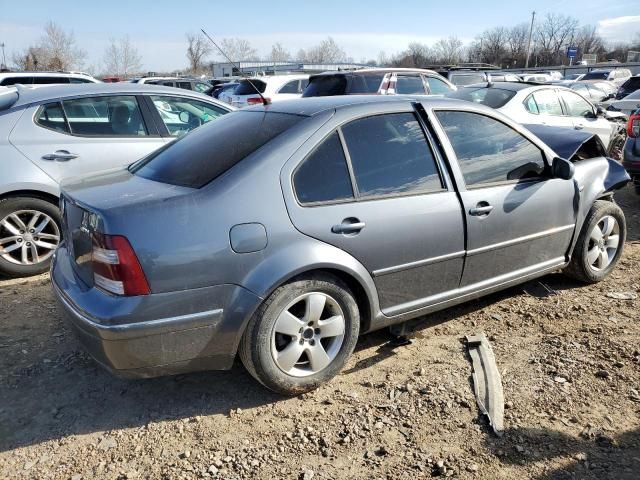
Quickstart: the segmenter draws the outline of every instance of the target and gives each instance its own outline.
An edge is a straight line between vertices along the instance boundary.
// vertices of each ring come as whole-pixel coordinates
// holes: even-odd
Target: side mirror
[[[575,167],[570,161],[560,157],[555,157],[552,162],[551,173],[553,178],[557,178],[565,180],[569,180],[573,178]]]

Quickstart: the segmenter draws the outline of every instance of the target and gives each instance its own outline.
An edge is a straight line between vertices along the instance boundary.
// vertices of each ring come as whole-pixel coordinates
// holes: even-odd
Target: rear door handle
[[[42,156],[42,159],[47,160],[55,160],[66,161],[77,158],[79,156],[66,150],[58,150],[51,154],[46,154]]]
[[[366,227],[366,223],[362,222],[355,218],[345,218],[341,224],[335,225],[331,228],[332,233],[341,234],[356,234]]]
[[[479,202],[475,207],[469,210],[469,214],[475,216],[485,216],[489,214],[493,209],[494,207],[486,202]]]

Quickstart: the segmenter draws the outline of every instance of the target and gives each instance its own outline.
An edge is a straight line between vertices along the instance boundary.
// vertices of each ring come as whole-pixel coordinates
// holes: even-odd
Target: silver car
[[[234,109],[205,95],[178,89],[127,83],[101,84],[0,88],[0,274],[11,276],[25,276],[47,271],[52,253],[60,241],[60,220],[57,206],[61,182],[68,178],[130,164],[185,133]]]
[[[197,130],[125,170],[68,184],[63,193],[65,240],[57,250],[52,266],[52,281],[57,298],[84,345],[101,364],[122,375],[141,377],[197,370],[230,368],[237,353],[251,374],[270,389],[290,395],[310,390],[338,374],[352,352],[359,334],[392,325],[561,269],[584,282],[598,282],[612,271],[622,252],[626,231],[624,214],[612,200],[613,192],[631,180],[619,163],[600,157],[571,162],[561,158],[539,138],[501,113],[483,105],[441,98],[389,96],[338,96],[287,101],[237,111]]]

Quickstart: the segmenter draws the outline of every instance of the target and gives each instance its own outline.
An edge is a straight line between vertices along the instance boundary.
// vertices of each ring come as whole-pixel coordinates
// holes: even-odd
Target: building
[[[245,61],[236,63],[212,63],[210,67],[214,78],[242,76],[269,75],[291,73],[315,73],[327,71],[349,70],[369,67],[368,65],[353,63],[333,63],[321,64],[293,61],[283,62],[261,61]]]

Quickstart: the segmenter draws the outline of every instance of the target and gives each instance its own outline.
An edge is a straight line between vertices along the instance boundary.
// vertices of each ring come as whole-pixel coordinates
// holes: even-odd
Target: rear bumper
[[[53,289],[61,310],[83,346],[98,363],[119,376],[142,378],[200,370],[222,370],[232,367],[240,338],[249,319],[261,301],[259,297],[238,285],[220,285],[196,289],[136,297],[123,297],[111,296],[95,288],[88,288],[74,273],[66,248],[62,245],[57,251],[52,263],[51,274]]]

